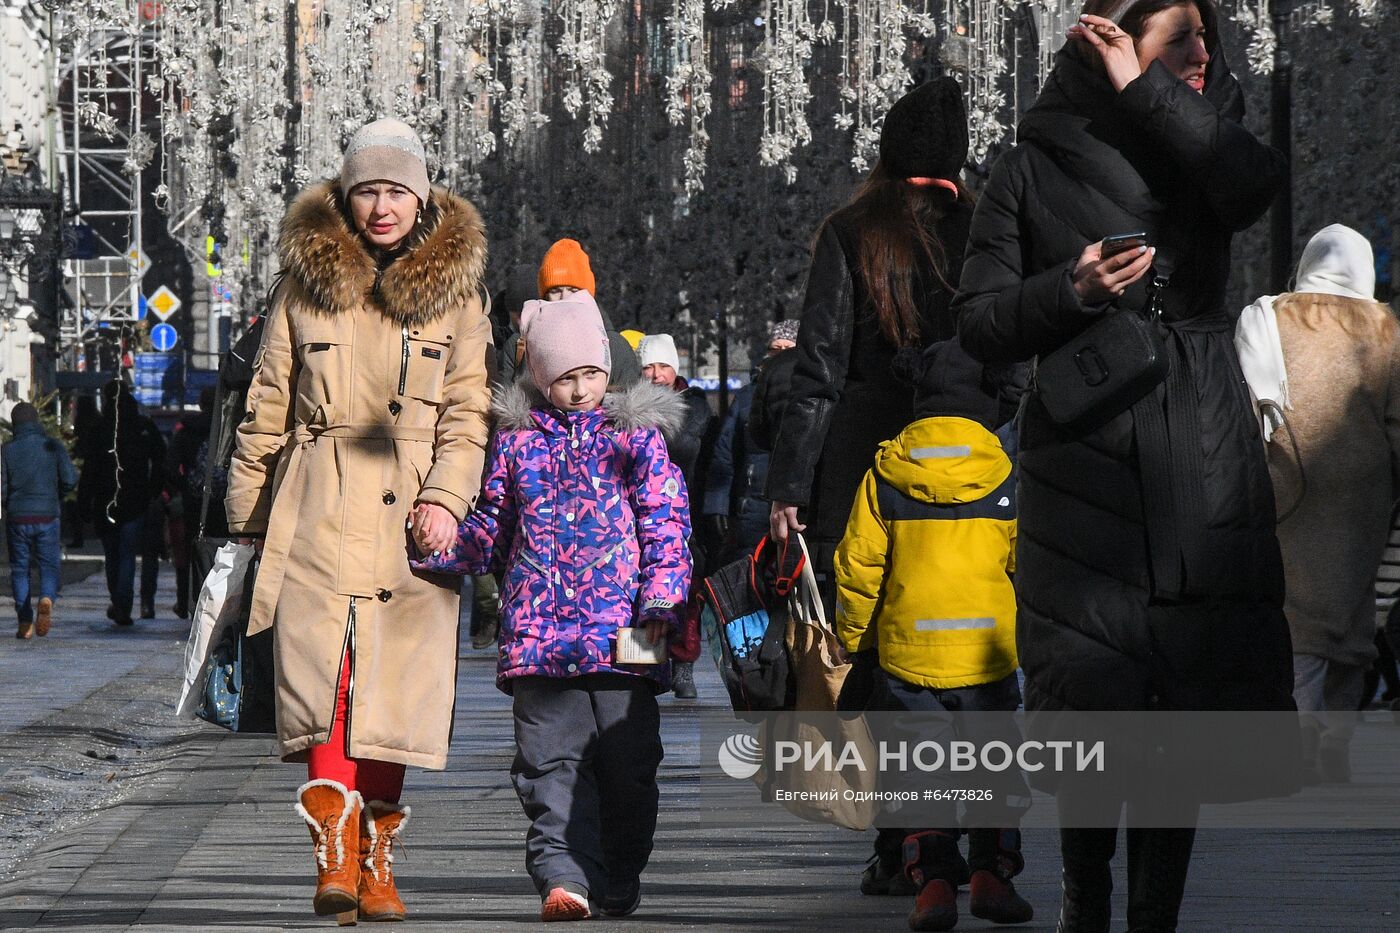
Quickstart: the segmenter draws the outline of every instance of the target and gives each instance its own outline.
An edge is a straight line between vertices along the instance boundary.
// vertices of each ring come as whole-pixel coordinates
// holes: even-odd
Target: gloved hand
[[[729,535],[730,525],[729,516],[725,514],[710,514],[703,517],[705,524],[705,532],[713,542],[721,544],[727,541]]]

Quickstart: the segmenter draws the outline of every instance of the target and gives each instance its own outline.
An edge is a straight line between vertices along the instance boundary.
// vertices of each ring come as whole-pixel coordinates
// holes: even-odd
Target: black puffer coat
[[[1157,268],[1119,299],[1122,307],[1142,309],[1148,302],[1146,284],[1155,274],[1170,276],[1161,298],[1172,375],[1146,401],[1082,437],[1058,429],[1033,391],[1023,412],[1019,466],[1018,641],[1029,709],[1291,709],[1291,661],[1271,486],[1256,424],[1233,345],[1233,317],[1224,306],[1231,236],[1256,222],[1288,175],[1284,159],[1243,129],[1240,88],[1217,55],[1211,63],[1203,96],[1156,62],[1120,94],[1069,50],[1063,50],[1039,99],[1019,127],[1018,146],[998,160],[977,208],[956,306],[963,343],[976,357],[1002,362],[1046,354],[1088,325],[1102,308],[1085,308],[1072,288],[1070,274],[1084,246],[1107,235],[1144,230],[1157,249]]]
[[[843,535],[857,488],[871,466],[880,443],[897,435],[913,420],[913,389],[893,376],[892,365],[897,348],[880,334],[876,314],[858,267],[859,230],[850,207],[834,214],[819,233],[807,284],[790,390],[770,462],[766,498],[805,506],[806,535],[819,571],[829,573],[836,545]],[[915,269],[914,295],[919,307],[922,342],[929,343],[954,337],[956,325],[950,310],[952,294],[931,267]],[[972,210],[964,201],[953,201],[934,230],[948,258],[944,280],[958,283]]]
[[[705,487],[705,478],[720,423],[709,406],[703,390],[690,386],[684,378],[678,376],[674,388],[679,393],[684,404],[685,417],[683,423],[672,432],[664,433],[669,457],[681,470],[690,494],[694,501],[692,508],[699,514]]]

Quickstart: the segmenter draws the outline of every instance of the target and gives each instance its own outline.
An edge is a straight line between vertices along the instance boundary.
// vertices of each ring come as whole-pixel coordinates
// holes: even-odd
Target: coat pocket
[[[448,328],[438,325],[424,325],[405,329],[403,336],[403,355],[401,371],[401,395],[434,404],[442,402],[447,360],[455,336]]]
[[[345,332],[332,321],[307,315],[294,318],[292,329],[292,340],[298,367],[296,379],[297,419],[309,423],[319,409],[329,418],[337,402],[344,403],[344,399],[336,397],[343,394],[348,383],[347,369],[352,349]]]

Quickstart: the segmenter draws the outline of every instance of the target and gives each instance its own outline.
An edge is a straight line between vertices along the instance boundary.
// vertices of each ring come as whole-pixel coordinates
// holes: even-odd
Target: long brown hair
[[[874,309],[881,335],[896,347],[918,346],[921,335],[919,307],[914,294],[915,270],[921,255],[944,288],[953,291],[956,286],[947,280],[949,262],[946,248],[936,234],[936,226],[956,200],[946,188],[918,186],[891,175],[878,161],[869,176],[855,194],[848,207],[858,231],[858,270]],[[958,198],[970,204],[974,197],[957,179]]]

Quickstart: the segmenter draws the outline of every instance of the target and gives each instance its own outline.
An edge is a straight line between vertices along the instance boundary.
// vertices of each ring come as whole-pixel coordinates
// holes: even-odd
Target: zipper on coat
[[[1162,301],[1162,294],[1169,285],[1170,277],[1163,275],[1155,275],[1149,287],[1149,301],[1147,311],[1148,320],[1159,320],[1163,312]]]
[[[401,396],[405,393],[407,373],[410,359],[410,349],[408,328],[405,324],[401,329],[402,339],[401,364],[398,385],[398,394]]]
[[[348,646],[350,661],[350,672],[347,693],[345,730],[346,746],[345,750],[346,758],[350,757],[351,740],[351,733],[353,722],[353,705],[355,686],[357,598],[352,596],[350,601],[348,636]]]
[[[350,661],[350,669],[347,685],[347,699],[345,717],[345,746],[342,751],[348,758],[349,752],[349,736],[351,701],[353,696],[354,674],[354,632],[356,617],[355,597],[351,597],[346,630],[339,656],[335,686],[332,697],[332,706],[328,733],[334,731],[341,680],[344,670],[344,661],[348,654]]]

